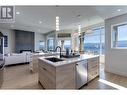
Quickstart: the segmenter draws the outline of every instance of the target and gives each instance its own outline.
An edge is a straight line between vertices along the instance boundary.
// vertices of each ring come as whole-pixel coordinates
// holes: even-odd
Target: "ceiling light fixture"
[[[78,34],[81,35],[81,25],[78,25]]]
[[[39,21],[39,24],[43,23],[41,22],[43,21]]]
[[[75,17],[80,18],[81,18],[81,15],[80,14]]]
[[[81,25],[79,24],[78,27],[78,33],[80,37],[81,34]],[[77,16],[79,22],[77,22],[80,23],[81,19],[81,15],[80,14],[78,15]]]
[[[16,14],[19,15],[21,13],[17,11]]]
[[[121,10],[122,9],[118,9],[116,10],[120,12]]]
[[[59,16],[56,16],[56,31],[59,31]]]

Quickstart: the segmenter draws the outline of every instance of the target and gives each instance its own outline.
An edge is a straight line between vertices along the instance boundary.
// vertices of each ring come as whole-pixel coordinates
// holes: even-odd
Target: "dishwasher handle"
[[[76,65],[85,64],[87,64],[87,60],[82,60],[84,61],[77,62]]]

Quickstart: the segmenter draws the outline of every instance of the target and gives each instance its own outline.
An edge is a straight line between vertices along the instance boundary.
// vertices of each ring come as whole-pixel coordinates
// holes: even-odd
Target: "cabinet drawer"
[[[99,62],[99,57],[95,57],[97,58],[92,58],[88,59],[88,62],[92,63],[95,62]]]
[[[55,87],[55,78],[47,69],[40,67],[39,68],[39,80],[44,87],[45,88],[51,88]]]
[[[98,59],[100,58],[91,58],[93,59],[88,59],[88,69],[95,68],[93,67],[99,66],[99,60]]]
[[[48,73],[49,72],[51,75],[55,75],[55,67],[52,66],[48,64],[43,62],[44,61],[39,61],[38,66],[39,67],[46,69]]]
[[[99,75],[99,69],[100,68],[96,67],[92,69],[89,69],[88,72],[88,81],[90,81],[95,78],[95,77]]]
[[[88,68],[88,72],[99,71],[99,66],[97,64],[96,66],[89,69]]]
[[[91,69],[95,69],[93,68],[99,67],[99,63],[88,63],[88,70]]]
[[[96,72],[90,72],[90,74],[88,74],[88,81],[91,81],[92,80],[99,75],[98,71],[94,71]]]

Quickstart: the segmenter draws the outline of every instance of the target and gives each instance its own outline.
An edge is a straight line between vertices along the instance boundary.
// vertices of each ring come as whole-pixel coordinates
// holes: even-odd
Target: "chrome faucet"
[[[60,59],[62,57],[61,52],[61,47],[59,46],[57,46],[55,50],[56,52],[58,47],[60,50]]]

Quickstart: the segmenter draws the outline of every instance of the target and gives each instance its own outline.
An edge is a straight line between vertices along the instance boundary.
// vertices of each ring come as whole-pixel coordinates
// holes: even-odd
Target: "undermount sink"
[[[49,57],[51,58],[44,58],[47,60],[52,61],[50,62],[55,62],[64,61],[64,60],[54,57]]]
[[[67,58],[71,58],[80,57],[80,55],[78,54],[74,54],[76,55],[61,55],[61,57]]]

